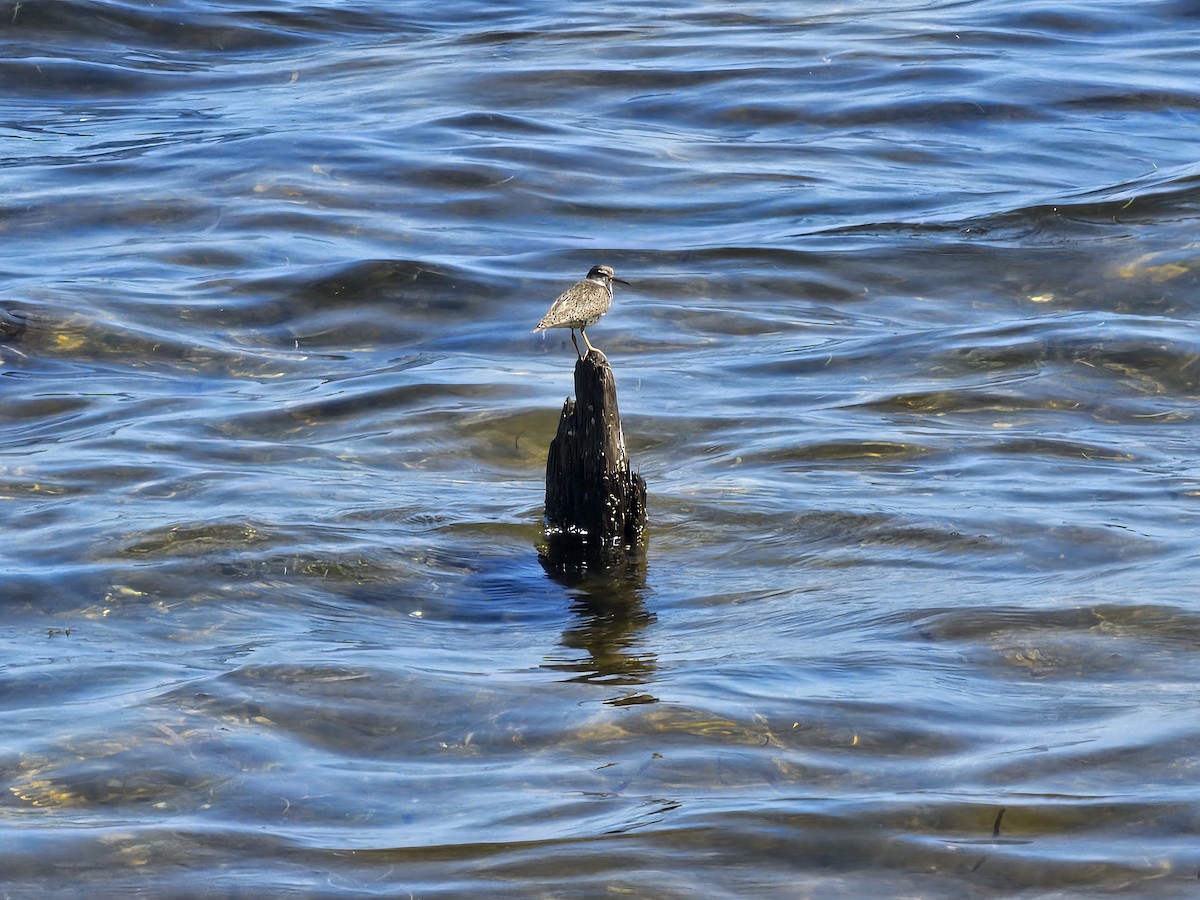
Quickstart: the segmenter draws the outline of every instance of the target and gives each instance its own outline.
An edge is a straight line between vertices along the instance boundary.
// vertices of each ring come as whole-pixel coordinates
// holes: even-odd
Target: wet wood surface
[[[610,564],[643,546],[646,524],[646,484],[641,475],[632,471],[624,442],[613,372],[604,354],[593,348],[575,367],[575,397],[565,400],[556,435],[549,448],[546,472],[545,516],[551,555],[564,554],[584,564]]]

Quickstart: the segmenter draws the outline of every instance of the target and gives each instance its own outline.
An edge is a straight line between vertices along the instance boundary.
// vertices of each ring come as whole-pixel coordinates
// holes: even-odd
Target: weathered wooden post
[[[610,566],[642,547],[646,526],[646,484],[640,474],[631,471],[622,432],[613,372],[604,354],[593,348],[574,366],[575,399],[566,398],[556,435],[549,448],[546,471],[545,517],[549,562],[556,568],[572,569]]]

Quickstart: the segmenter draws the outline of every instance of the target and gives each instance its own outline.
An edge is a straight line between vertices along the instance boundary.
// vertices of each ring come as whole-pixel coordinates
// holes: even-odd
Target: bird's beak
[[[614,275],[612,278],[613,281],[623,284],[628,285],[631,283],[623,279],[619,278]]]

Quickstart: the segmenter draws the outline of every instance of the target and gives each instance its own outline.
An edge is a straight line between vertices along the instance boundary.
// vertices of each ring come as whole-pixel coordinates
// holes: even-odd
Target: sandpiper
[[[575,336],[576,328],[584,339],[589,352],[595,349],[586,336],[585,328],[594,324],[611,308],[613,296],[612,282],[629,283],[616,277],[613,269],[606,265],[595,265],[589,271],[585,279],[577,282],[557,298],[533,330],[537,332],[552,328],[570,328],[572,341],[578,354],[582,359]]]

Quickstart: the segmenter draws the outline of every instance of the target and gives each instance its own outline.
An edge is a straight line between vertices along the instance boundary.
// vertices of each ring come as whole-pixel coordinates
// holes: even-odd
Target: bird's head
[[[615,276],[613,268],[607,265],[596,265],[591,268],[587,276],[588,280],[604,282],[613,281],[624,284],[630,283]]]

